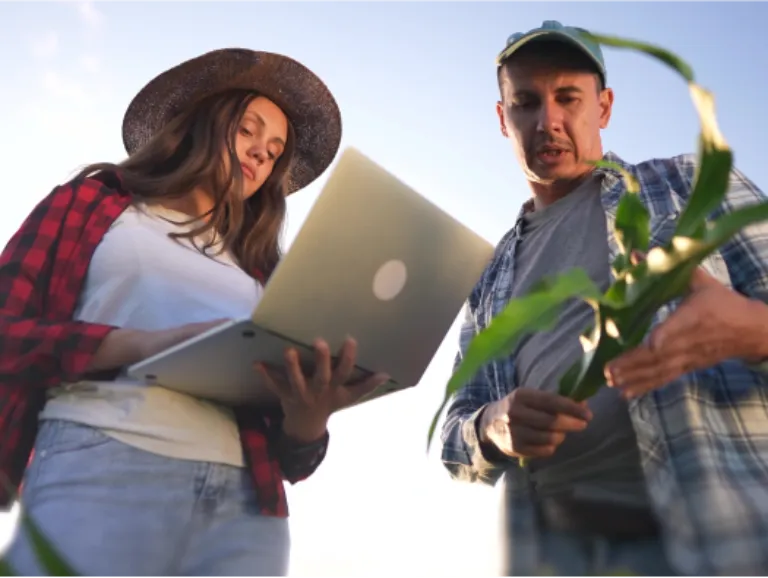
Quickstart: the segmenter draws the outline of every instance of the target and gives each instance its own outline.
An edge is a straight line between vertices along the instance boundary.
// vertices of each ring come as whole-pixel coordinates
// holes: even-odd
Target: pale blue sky
[[[721,129],[736,152],[737,165],[762,187],[768,186],[768,164],[760,141],[768,132],[765,109],[768,57],[765,24],[768,20],[768,3],[519,3],[221,2],[115,3],[4,3],[0,3],[0,128],[0,144],[6,205],[0,218],[0,241],[5,242],[35,202],[82,163],[123,158],[119,126],[125,106],[144,83],[167,67],[211,49],[238,46],[286,53],[312,67],[329,85],[339,100],[344,121],[344,144],[355,145],[493,242],[509,228],[528,191],[509,145],[499,134],[494,109],[497,93],[493,59],[508,35],[552,19],[598,32],[641,38],[674,50],[691,63],[702,83],[716,92]],[[436,457],[423,454],[426,430],[448,375],[457,337],[455,325],[418,389],[340,415],[331,422],[332,446],[327,462],[313,479],[291,490],[294,536],[293,573],[320,575],[391,575],[405,567],[439,575],[494,573],[497,494],[449,482]],[[608,81],[617,93],[613,119],[603,138],[607,148],[632,161],[693,151],[698,127],[685,85],[669,69],[634,53],[606,49]],[[322,186],[323,179],[290,200],[289,242]]]

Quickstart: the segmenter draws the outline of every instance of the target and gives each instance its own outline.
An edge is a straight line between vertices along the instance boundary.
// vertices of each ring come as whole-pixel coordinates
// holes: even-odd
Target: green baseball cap
[[[555,40],[568,43],[579,49],[584,53],[594,62],[605,86],[606,80],[606,71],[604,59],[600,45],[584,35],[587,31],[582,28],[563,26],[559,21],[543,21],[541,27],[532,29],[527,32],[520,32],[510,35],[507,40],[506,46],[499,54],[496,59],[497,67],[525,44],[535,40]]]

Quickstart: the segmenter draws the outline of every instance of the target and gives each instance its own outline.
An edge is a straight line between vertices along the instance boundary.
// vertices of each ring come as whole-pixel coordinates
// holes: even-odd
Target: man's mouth
[[[541,163],[548,165],[555,165],[560,163],[566,159],[569,153],[569,149],[555,146],[545,146],[538,149],[536,153],[536,158]]]
[[[564,149],[555,147],[543,147],[538,151],[537,155],[545,158],[549,158],[553,159],[558,158],[568,152]]]

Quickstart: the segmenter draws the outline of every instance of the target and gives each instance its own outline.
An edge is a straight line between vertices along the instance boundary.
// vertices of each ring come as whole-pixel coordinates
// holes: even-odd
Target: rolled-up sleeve
[[[477,428],[479,416],[486,405],[494,401],[493,392],[488,374],[488,368],[479,371],[472,380],[459,390],[449,406],[442,432],[442,462],[453,478],[462,481],[495,485],[511,462],[492,462],[484,455],[479,442]],[[471,340],[480,330],[471,300],[465,308],[465,318],[461,329],[459,349],[454,365],[454,371],[461,361]]]
[[[768,223],[762,222],[746,227],[721,247],[721,254],[726,265],[734,289],[750,298],[768,303]],[[715,213],[714,218],[718,218],[723,215],[754,204],[768,201],[766,194],[738,169],[733,169],[730,177],[729,188],[723,203]],[[751,364],[752,369],[768,377],[768,358],[761,363]]]

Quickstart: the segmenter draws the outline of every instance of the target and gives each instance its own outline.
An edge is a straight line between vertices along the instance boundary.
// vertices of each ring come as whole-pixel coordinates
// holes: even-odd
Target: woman
[[[260,368],[280,400],[280,410],[224,406],[131,381],[121,369],[204,331],[226,319],[249,314],[259,300],[263,284],[279,262],[279,234],[286,210],[285,196],[307,186],[331,164],[340,143],[341,121],[335,100],[321,80],[298,62],[277,54],[234,49],[215,51],[176,66],[155,78],[132,100],[123,122],[123,139],[130,157],[119,165],[106,163],[89,166],[70,182],[53,190],[32,212],[0,257],[0,408],[0,473],[17,488],[34,445],[33,457],[25,472],[21,506],[78,573],[101,575],[284,575],[287,571],[289,540],[284,480],[294,483],[312,474],[326,455],[328,416],[386,381],[386,376],[374,376],[362,383],[346,385],[355,361],[355,342],[346,342],[334,368],[325,342],[316,343],[316,374],[303,375],[295,351],[287,350],[282,372]],[[18,573],[40,574],[27,534],[21,530],[6,557]]]

